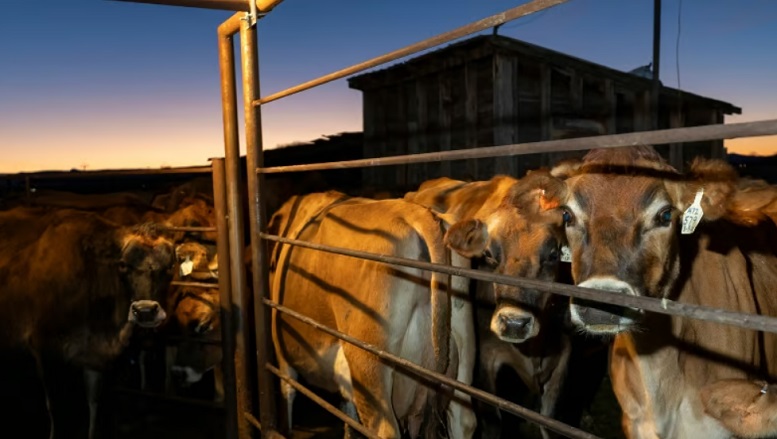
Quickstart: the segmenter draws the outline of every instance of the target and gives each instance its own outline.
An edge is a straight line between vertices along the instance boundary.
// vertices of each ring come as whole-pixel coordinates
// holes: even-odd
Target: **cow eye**
[[[568,209],[564,208],[562,210],[562,219],[564,223],[565,226],[571,226],[574,218],[572,214]]]
[[[657,222],[659,226],[664,227],[668,227],[672,223],[673,215],[673,211],[671,207],[666,207],[659,212],[657,216]]]

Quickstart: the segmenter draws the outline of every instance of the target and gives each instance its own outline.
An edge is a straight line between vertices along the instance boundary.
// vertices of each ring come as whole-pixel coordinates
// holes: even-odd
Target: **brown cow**
[[[592,150],[581,163],[569,163],[556,171],[567,180],[545,195],[560,203],[572,257],[572,272],[575,283],[586,287],[758,314],[777,315],[777,300],[771,288],[777,283],[777,228],[768,220],[775,204],[775,189],[739,182],[733,168],[721,161],[696,159],[685,176],[666,164],[650,146],[608,150]],[[572,299],[571,318],[584,331],[595,334],[614,334],[610,371],[616,396],[623,410],[623,426],[629,438],[706,438],[759,437],[777,434],[774,421],[775,403],[770,391],[758,393],[741,391],[742,380],[774,380],[777,376],[777,336],[686,318],[669,316]],[[696,227],[691,206],[701,206],[701,223]]]
[[[273,254],[271,294],[274,300],[320,322],[422,366],[448,374],[465,383],[471,382],[475,356],[474,335],[470,302],[460,296],[466,294],[466,280],[406,267],[396,268],[375,262],[279,244]],[[426,384],[356,347],[327,335],[289,316],[273,310],[273,339],[281,371],[293,377],[302,375],[308,383],[330,391],[338,391],[352,404],[362,424],[382,437],[399,437],[402,431],[417,436],[428,407],[437,406]],[[443,243],[444,224],[424,207],[401,200],[371,200],[347,197],[336,191],[291,198],[272,218],[269,229],[287,237],[323,244],[444,264],[450,260],[455,266],[463,266],[463,258],[447,252]],[[446,407],[450,436],[459,438],[472,437],[476,421],[465,394],[455,392],[456,398]],[[294,393],[291,387],[283,386],[290,426]]]
[[[568,308],[562,298],[533,291],[526,291],[499,284],[476,282],[476,319],[479,355],[476,379],[478,387],[497,394],[497,375],[503,367],[512,369],[532,393],[540,397],[540,410],[543,415],[555,417],[565,383],[572,350],[571,338],[562,325]],[[418,191],[406,194],[404,199],[431,207],[456,223],[478,221],[488,233],[488,243],[484,252],[490,268],[496,273],[547,280],[558,280],[560,236],[557,230],[558,215],[545,215],[539,201],[539,190],[548,176],[539,170],[519,181],[509,176],[497,176],[490,180],[468,183],[443,177],[422,183]],[[501,433],[500,422],[490,419],[501,415],[498,410],[487,405],[480,410],[484,415],[481,421],[483,437],[499,437]],[[578,423],[579,414],[572,410],[564,417],[567,422]],[[502,297],[507,291],[518,292],[517,300],[506,300]],[[583,340],[576,340],[581,349],[592,344]],[[541,427],[542,437],[549,437],[552,433]],[[603,371],[589,378],[601,379]],[[487,303],[496,303],[496,309]],[[596,369],[589,363],[587,369]],[[583,403],[578,394],[577,401]]]
[[[109,222],[92,213],[62,209],[48,210],[17,208],[0,214],[0,237],[4,246],[0,261],[0,348],[22,347],[31,351],[39,360],[42,353],[57,355],[69,362],[86,369],[90,395],[95,391],[100,371],[125,348],[135,327],[155,328],[165,320],[164,300],[174,264],[172,243],[152,223],[127,228]],[[93,432],[96,406],[90,398],[90,438]]]

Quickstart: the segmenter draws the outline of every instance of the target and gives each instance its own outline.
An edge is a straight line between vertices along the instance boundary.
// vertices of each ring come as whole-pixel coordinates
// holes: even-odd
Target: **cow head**
[[[453,224],[447,232],[445,238],[447,245],[465,257],[484,257],[495,273],[544,280],[555,280],[559,263],[561,235],[559,231],[561,215],[549,199],[544,196],[546,192],[557,192],[560,182],[544,171],[534,171],[511,187],[499,206],[485,219],[466,219]],[[494,283],[494,297],[497,306],[490,325],[491,330],[502,340],[514,343],[522,342],[537,335],[540,330],[539,316],[546,307],[550,295],[533,290]]]
[[[702,221],[712,221],[725,218],[742,224],[757,222],[756,216],[747,212],[752,203],[736,195],[737,179],[735,171],[723,161],[696,159],[687,175],[682,175],[665,163],[651,146],[592,151],[578,164],[565,163],[552,172],[566,181],[563,190],[556,194],[563,217],[565,234],[571,251],[573,279],[577,285],[631,295],[667,298],[680,274],[679,242],[682,228],[691,233],[690,215],[683,215],[691,207],[699,206],[703,210]],[[613,334],[634,329],[640,322],[644,311],[572,299],[570,309],[572,322],[590,333]]]
[[[195,241],[189,241],[175,246],[175,253],[179,269],[179,273],[180,277],[188,277],[192,279],[203,281],[204,280],[218,279],[218,262],[216,250],[216,246],[203,244]]]
[[[706,413],[717,420],[730,431],[738,437],[745,438],[758,438],[773,437],[777,432],[777,386],[763,382],[752,381],[743,379],[725,379],[706,385],[700,391],[700,396]]]
[[[168,286],[172,277],[174,264],[173,246],[171,241],[160,233],[158,226],[151,222],[128,229],[124,229],[121,252],[118,267],[121,279],[131,292],[132,301],[129,312],[129,321],[143,327],[155,327],[159,325],[165,320],[166,316],[163,306]]]
[[[171,214],[165,221],[166,225],[178,227],[216,227],[216,219],[214,209],[208,201],[200,197],[193,197],[184,199],[177,210]],[[217,242],[217,232],[177,232],[175,238],[176,243],[182,241],[185,235],[193,236],[199,240]]]

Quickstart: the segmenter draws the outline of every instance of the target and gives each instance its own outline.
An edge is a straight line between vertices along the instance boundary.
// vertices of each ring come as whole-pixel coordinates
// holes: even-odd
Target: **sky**
[[[48,170],[137,168],[207,164],[207,158],[224,156],[217,56],[216,28],[232,12],[98,0],[2,0],[0,10],[0,172]],[[512,0],[286,0],[258,23],[261,92],[266,95],[525,3]],[[681,89],[741,106],[744,114],[725,118],[727,123],[777,118],[777,0],[663,0],[661,78],[664,85],[678,87],[678,59]],[[549,10],[503,25],[499,33],[621,70],[630,70],[652,61],[652,0],[572,0]],[[361,131],[361,92],[349,89],[345,79],[263,106],[264,141],[267,148],[345,131]],[[777,136],[725,141],[730,153],[777,154]]]

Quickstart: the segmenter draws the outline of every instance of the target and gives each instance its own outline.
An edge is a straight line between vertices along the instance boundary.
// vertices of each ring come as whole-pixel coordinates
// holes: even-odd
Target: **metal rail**
[[[197,288],[201,288],[214,289],[218,288],[218,284],[216,283],[195,282],[183,281],[170,281],[170,285],[176,286],[180,286]]]
[[[250,0],[112,0],[117,1],[139,3],[162,5],[199,8],[223,10],[229,10],[237,12],[250,12]],[[256,9],[263,13],[269,12],[283,0],[255,0]]]
[[[373,439],[381,439],[380,436],[373,433],[358,422],[320,397],[310,390],[289,376],[283,373],[273,365],[268,363],[264,366],[279,378],[293,387],[298,391],[309,398],[327,411],[335,416],[368,438]]]
[[[251,301],[251,295],[247,288],[246,270],[244,268],[244,248],[245,244],[243,207],[241,190],[243,186],[241,180],[236,83],[233,35],[238,32],[245,17],[245,13],[235,13],[217,28],[219,65],[221,82],[223,123],[224,128],[227,214],[229,251],[229,256],[226,260],[231,267],[231,291],[232,327],[235,343],[233,362],[234,366],[237,407],[236,413],[253,412],[254,402],[252,395],[254,384],[248,352],[253,352],[251,346],[249,305]],[[252,438],[252,428],[243,416],[237,416],[238,438],[247,439]]]
[[[225,424],[225,439],[236,439],[238,435],[237,429],[238,423],[237,414],[236,375],[234,360],[236,346],[232,302],[231,264],[223,262],[219,268],[218,286],[219,290],[222,351],[222,366],[224,385]],[[217,230],[217,253],[219,261],[228,261],[230,256],[230,246],[229,242],[227,196],[225,170],[225,158],[213,159],[213,176],[214,204]]]
[[[191,232],[217,232],[217,227],[182,226],[162,226],[166,230],[172,231]]]
[[[269,240],[327,252],[386,263],[391,265],[417,268],[485,281],[533,289],[544,292],[621,306],[637,308],[662,314],[675,315],[730,325],[748,329],[777,333],[777,317],[764,316],[724,310],[700,305],[685,304],[669,300],[663,300],[647,297],[633,296],[607,291],[533,279],[508,276],[471,269],[453,267],[445,265],[425,262],[391,256],[382,255],[313,243],[261,233],[262,238]],[[510,298],[511,293],[502,292],[503,297]]]
[[[601,439],[596,436],[573,427],[551,418],[545,416],[516,404],[465,384],[444,375],[427,369],[400,357],[394,355],[339,331],[330,328],[316,321],[293,310],[268,299],[262,299],[265,304],[316,328],[326,333],[360,348],[375,355],[384,360],[408,370],[424,378],[450,386],[482,401],[538,424],[558,433],[574,439],[580,438],[587,439]]]
[[[567,2],[569,0],[536,0],[485,18],[453,30],[374,58],[369,60],[335,72],[253,101],[253,105],[259,106],[347,76],[387,63],[474,33],[479,32],[557,5]]]
[[[677,143],[773,135],[777,135],[777,118],[769,120],[731,124],[721,124],[597,136],[557,140],[543,141],[435,152],[333,162],[257,168],[256,172],[264,174],[381,166],[431,162],[521,155],[537,153],[557,152],[653,144]]]

